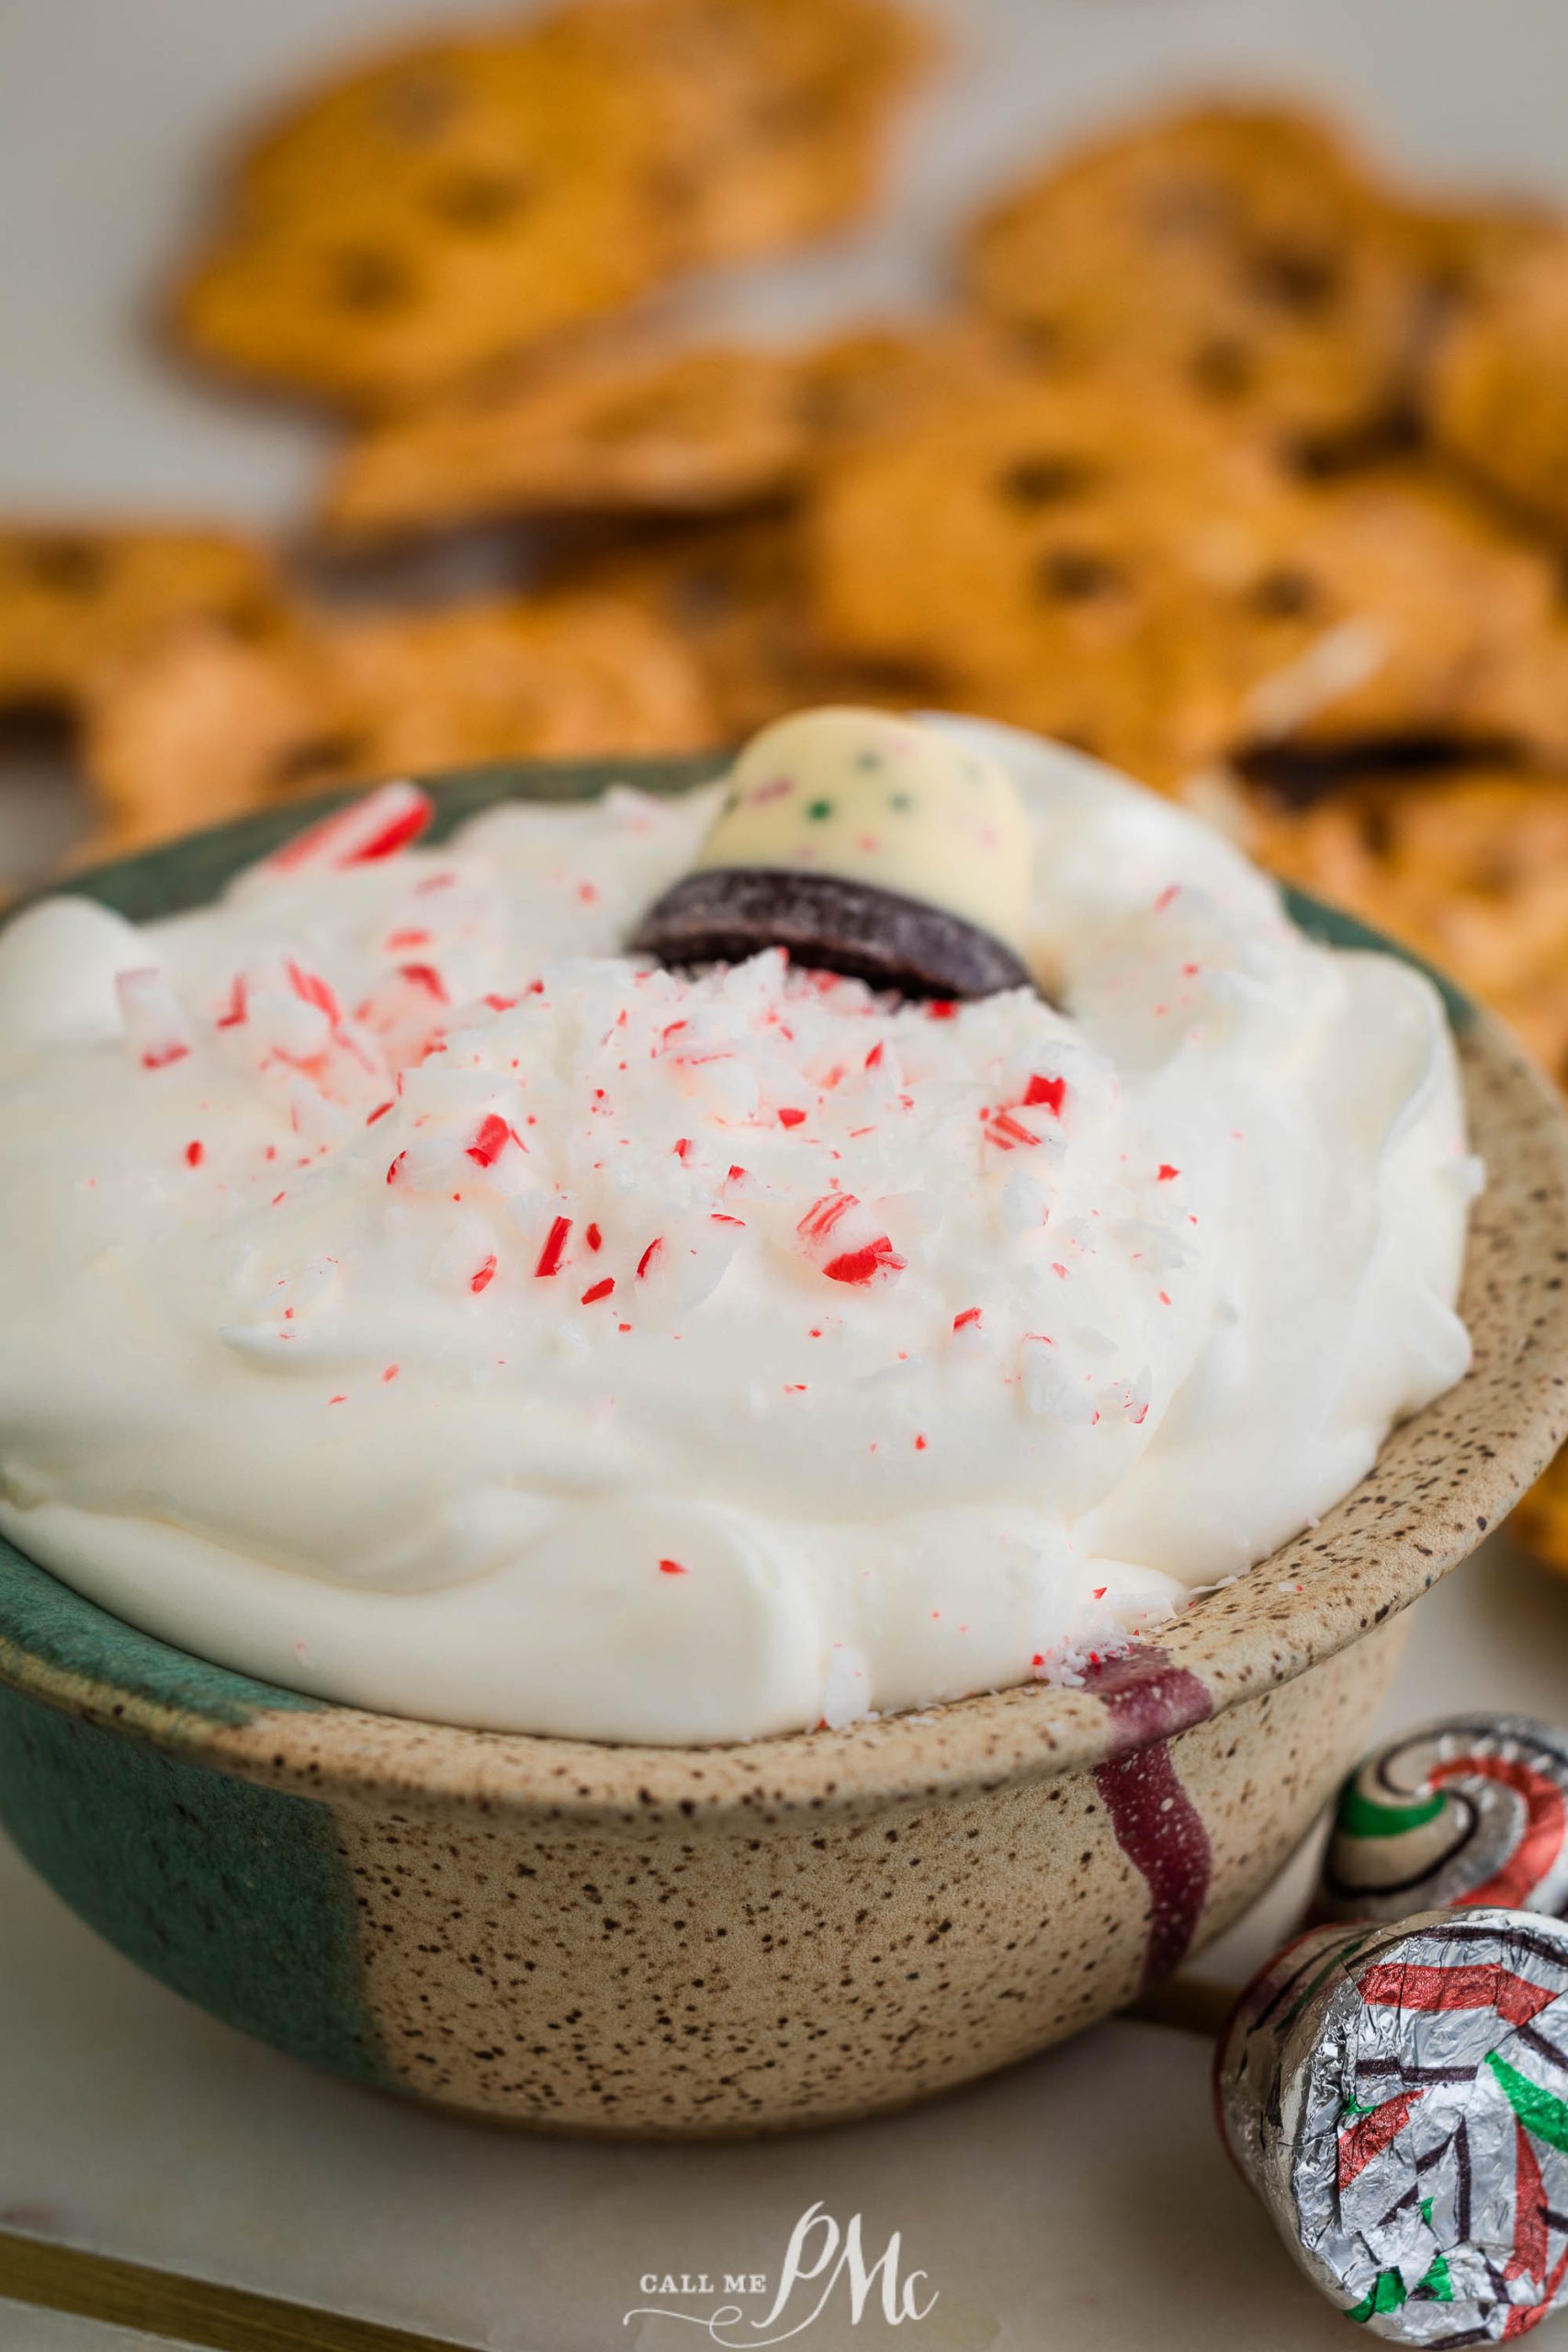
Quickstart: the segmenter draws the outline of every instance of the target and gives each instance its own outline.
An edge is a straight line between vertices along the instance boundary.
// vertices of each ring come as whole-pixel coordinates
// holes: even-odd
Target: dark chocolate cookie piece
[[[971,999],[1033,984],[1018,955],[996,937],[948,911],[903,895],[835,876],[781,869],[710,867],[683,875],[649,910],[629,944],[674,967],[740,961],[772,945],[781,945],[799,963],[844,974],[912,997]]]

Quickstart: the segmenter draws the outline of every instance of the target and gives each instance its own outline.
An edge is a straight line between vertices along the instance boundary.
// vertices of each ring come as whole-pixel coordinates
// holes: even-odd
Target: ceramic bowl
[[[1491,1177],[1474,1216],[1463,1298],[1476,1358],[1462,1384],[1393,1434],[1372,1473],[1310,1531],[1077,1690],[1024,1687],[886,1721],[710,1751],[615,1747],[429,1726],[320,1703],[207,1665],[129,1628],[0,1544],[0,1819],[45,1878],[119,1950],[217,2015],[313,2063],[445,2108],[523,2126],[642,2137],[754,2133],[864,2116],[923,2098],[1033,2052],[1122,2006],[1235,1917],[1275,1873],[1358,1752],[1400,1650],[1404,1611],[1474,1547],[1548,1458],[1568,1424],[1568,1125],[1550,1091],[1495,1025],[1450,993],[1474,1135]],[[78,886],[137,918],[195,903],[300,821],[295,808],[84,876]],[[673,790],[707,772],[693,762],[469,772],[437,787],[443,824],[503,796],[586,796],[616,774]],[[1323,935],[1367,939],[1346,921],[1298,901],[1297,917]]]

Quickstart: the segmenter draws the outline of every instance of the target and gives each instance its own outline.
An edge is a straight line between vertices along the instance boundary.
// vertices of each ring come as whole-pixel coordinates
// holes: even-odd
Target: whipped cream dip
[[[106,1608],[189,1651],[310,1694],[432,1721],[599,1740],[703,1744],[789,1732],[1080,1670],[1089,1658],[1273,1550],[1364,1475],[1391,1427],[1461,1377],[1470,1351],[1456,1309],[1469,1204],[1478,1188],[1450,1033],[1432,986],[1393,957],[1313,945],[1284,917],[1275,888],[1214,832],[1090,762],[1010,729],[928,720],[1006,768],[1023,796],[1032,850],[1024,950],[1043,986],[961,1004],[905,1002],[764,955],[687,978],[620,952],[644,909],[694,861],[721,793],[495,808],[438,848],[419,845],[423,797],[395,786],[237,879],[210,908],[141,927],[70,896],[28,910],[0,937],[0,1531]]]

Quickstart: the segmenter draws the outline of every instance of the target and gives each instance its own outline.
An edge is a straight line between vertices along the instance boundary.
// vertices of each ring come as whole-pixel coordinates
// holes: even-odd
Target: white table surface
[[[878,2125],[756,2148],[639,2150],[528,2142],[434,2120],[321,2078],[206,2018],[111,1953],[0,1848],[0,2225],[508,2352],[665,2352],[703,2338],[689,2323],[624,2322],[644,2273],[774,2267],[792,2222],[816,2199],[842,2218],[860,2211],[875,2251],[894,2228],[940,2297],[929,2318],[897,2336],[915,2352],[1330,2352],[1352,2340],[1294,2273],[1213,2141],[1202,2042],[1168,2030],[1123,2022],[922,2112]],[[290,69],[368,29],[473,12],[464,0],[0,0],[0,507],[145,507],[284,521],[306,496],[321,437],[296,419],[183,379],[141,327],[145,297],[222,128]],[[947,0],[964,54],[909,147],[889,218],[841,252],[711,289],[698,311],[765,332],[917,299],[937,282],[941,222],[1051,134],[1180,83],[1290,84],[1336,96],[1407,164],[1485,184],[1568,188],[1568,8],[1562,0]],[[1568,1717],[1568,1589],[1495,1544],[1425,1605],[1385,1716],[1389,1728],[1438,1712],[1489,1704]],[[0,762],[0,880],[39,871],[80,823],[80,807],[58,759]],[[0,2302],[0,2352],[136,2352],[145,2338]],[[1201,1968],[1237,1976],[1290,1928],[1300,1904],[1304,1863]],[[820,2352],[893,2339],[880,2322],[833,2312],[800,2339]]]
[[[167,2346],[137,2330],[129,2330],[78,2319],[62,2313],[28,2308],[0,2298],[0,2344],[6,2352],[167,2352]]]

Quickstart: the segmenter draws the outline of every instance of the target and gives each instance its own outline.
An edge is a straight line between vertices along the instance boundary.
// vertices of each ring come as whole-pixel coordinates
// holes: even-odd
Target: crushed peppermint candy
[[[1389,1422],[1456,1375],[1464,1336],[1450,1312],[1472,1170],[1439,1019],[1420,1080],[1355,1060],[1383,992],[1423,1038],[1424,983],[1308,945],[1281,919],[1270,887],[1171,807],[1052,769],[1043,748],[1038,814],[1061,853],[1041,862],[1033,920],[1054,946],[1053,991],[910,1004],[768,951],[736,967],[674,973],[621,953],[642,911],[692,860],[715,797],[498,807],[430,850],[431,796],[396,784],[338,809],[238,879],[213,907],[139,930],[100,909],[35,908],[0,935],[0,1084],[28,1088],[31,1162],[0,1123],[0,1267],[27,1394],[0,1393],[0,1527],[11,1534],[9,1430],[41,1430],[63,1524],[91,1497],[92,1541],[61,1538],[69,1574],[143,1512],[200,1557],[212,1654],[254,1671],[308,1652],[305,1686],[350,1702],[572,1737],[703,1741],[840,1723],[1042,1675],[1068,1681],[1199,1584],[1237,1572],[1337,1491],[1336,1465],[1370,1459]],[[1385,1270],[1376,1236],[1416,1223],[1430,1240],[1417,1318],[1409,1258]],[[1319,1398],[1310,1368],[1334,1361],[1354,1322],[1355,1396]],[[1384,1201],[1386,1138],[1398,1133],[1400,1196]]]

